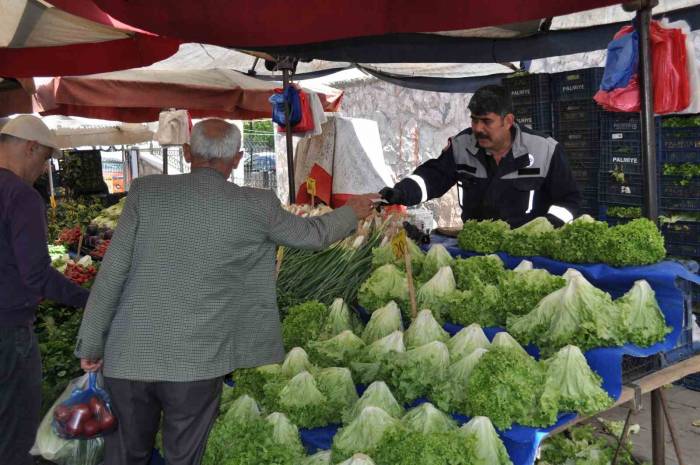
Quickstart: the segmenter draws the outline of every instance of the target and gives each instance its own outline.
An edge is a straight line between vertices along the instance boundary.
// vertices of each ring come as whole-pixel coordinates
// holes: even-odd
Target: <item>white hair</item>
[[[205,129],[204,123],[212,120],[205,120],[199,122],[193,126],[190,141],[191,151],[194,156],[207,160],[220,159],[231,159],[239,152],[241,144],[241,133],[237,127],[222,120],[216,120],[221,122],[226,128],[224,132],[213,138]]]

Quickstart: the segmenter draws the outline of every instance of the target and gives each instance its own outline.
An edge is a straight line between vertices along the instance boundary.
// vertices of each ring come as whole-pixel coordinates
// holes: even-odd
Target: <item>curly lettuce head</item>
[[[338,462],[359,452],[364,453],[371,454],[380,443],[383,437],[386,433],[401,427],[400,421],[396,419],[380,408],[370,406],[363,409],[357,417],[337,432],[333,440],[332,451],[333,461]]]
[[[300,438],[298,429],[283,413],[277,412],[273,412],[264,419],[272,425],[272,438],[275,443],[294,449],[300,456],[303,452],[303,447]]]
[[[411,431],[420,432],[425,434],[446,432],[457,429],[457,425],[455,421],[447,415],[436,408],[430,402],[425,402],[407,412],[401,420],[405,428]]]
[[[428,308],[432,310],[441,308],[441,305],[446,297],[452,292],[456,290],[456,284],[452,270],[449,266],[444,266],[427,282],[421,286],[418,290],[416,298],[419,307],[424,308]]]
[[[446,344],[450,353],[450,358],[452,362],[462,359],[474,351],[479,348],[487,349],[490,343],[483,330],[479,324],[472,324],[463,328],[451,338],[447,342]]]
[[[504,445],[491,422],[487,417],[481,416],[476,416],[460,428],[460,434],[474,439],[477,445],[474,458],[469,465],[513,465]]]
[[[281,367],[280,373],[285,377],[290,378],[304,371],[314,372],[316,368],[310,361],[307,352],[303,349],[299,347],[295,347],[290,351],[287,354]]]
[[[432,385],[444,377],[445,372],[449,365],[449,353],[445,343],[435,341],[397,355],[388,364],[389,377],[390,384],[398,400],[402,402],[410,402],[428,393]]]
[[[502,245],[502,250],[514,256],[533,256],[542,255],[546,249],[546,244],[550,237],[550,233],[554,231],[553,225],[544,217],[538,217],[523,225],[505,234]]]
[[[491,347],[494,348],[501,347],[513,349],[519,351],[527,356],[526,350],[508,333],[503,331],[496,334],[491,343]]]
[[[397,401],[384,381],[376,381],[369,385],[363,394],[348,413],[343,418],[344,423],[348,423],[355,419],[366,407],[376,407],[380,408],[395,418],[401,418],[404,413],[404,409]]]
[[[476,256],[463,259],[457,258],[453,266],[457,288],[461,290],[468,290],[486,284],[498,284],[505,273],[506,269],[501,259],[496,255],[489,255],[485,256]]]
[[[434,317],[430,310],[421,310],[404,334],[404,341],[408,349],[410,349],[424,345],[430,342],[436,341],[447,342],[449,339],[449,335],[440,325]]]
[[[245,424],[260,418],[261,414],[259,407],[255,399],[247,395],[242,395],[232,403],[225,415],[225,420],[230,423]]]
[[[654,222],[645,218],[638,218],[628,223],[615,226],[609,230],[608,234],[605,236],[601,262],[609,264],[616,267],[645,265],[660,262],[666,255],[663,236]]]
[[[394,332],[403,330],[403,324],[401,315],[401,311],[395,302],[391,301],[384,306],[373,312],[369,320],[362,333],[362,339],[369,344]]]
[[[464,250],[482,253],[493,253],[501,250],[503,239],[508,231],[510,230],[510,226],[505,222],[501,220],[489,220],[483,221],[469,220],[464,223],[464,225],[458,236],[458,246]]]
[[[662,341],[672,328],[667,326],[664,316],[660,309],[653,290],[646,280],[637,280],[629,291],[615,302],[622,316],[622,324],[626,331],[626,340],[642,347],[647,347],[655,343]]]
[[[542,411],[552,422],[556,421],[557,413],[562,411],[575,412],[586,416],[608,409],[614,402],[601,387],[602,379],[592,371],[580,349],[576,346],[568,345],[560,350],[552,357],[545,360],[546,378],[543,392],[540,401]]]
[[[357,316],[348,306],[342,298],[336,298],[331,305],[323,328],[320,334],[320,339],[327,339],[337,335],[344,331],[348,331],[358,332],[362,330],[362,325]]]
[[[331,367],[319,371],[315,378],[316,378],[318,389],[327,399],[333,412],[333,421],[340,421],[342,415],[351,409],[354,404],[358,401],[358,396],[350,369],[343,367]]]
[[[408,290],[408,282],[405,273],[392,264],[388,264],[377,268],[361,286],[358,293],[358,303],[368,311],[372,312],[382,307],[392,300],[396,302],[403,303],[407,302],[409,297]]]
[[[350,361],[355,359],[359,353],[365,346],[364,341],[349,330],[346,330],[329,339],[320,341],[312,341],[308,343],[309,351],[309,358],[316,365],[324,367],[335,366],[346,366]]]
[[[280,408],[289,418],[293,422],[300,427],[309,428],[324,426],[329,423],[336,412],[332,411],[330,404],[326,396],[322,394],[318,388],[314,377],[309,373],[304,371],[293,377],[280,391],[278,404]]]
[[[508,271],[505,275],[499,288],[501,293],[502,303],[502,308],[507,314],[503,316],[507,319],[508,315],[523,315],[528,313],[533,310],[540,300],[552,292],[564,286],[566,281],[562,277],[550,274],[547,270],[541,269],[532,269],[526,270],[522,269],[519,271]]]
[[[437,273],[439,269],[446,266],[449,267],[453,264],[454,259],[443,245],[439,244],[436,244],[431,246],[425,257],[420,275],[417,275],[417,279],[423,282],[427,281]]]
[[[468,394],[465,387],[473,370],[487,350],[483,348],[477,348],[466,356],[460,359],[449,366],[443,379],[433,386],[431,397],[440,408],[446,411],[453,412],[465,412],[465,402]]]
[[[547,255],[557,260],[573,263],[600,263],[605,251],[608,228],[607,223],[595,220],[587,215],[583,215],[570,223],[564,225],[548,238],[544,246]]]
[[[357,382],[367,384],[379,379],[384,373],[387,367],[387,362],[392,358],[392,354],[398,353],[402,353],[406,351],[403,338],[403,332],[397,330],[386,336],[370,344],[362,351],[358,360],[350,361],[350,366]]]

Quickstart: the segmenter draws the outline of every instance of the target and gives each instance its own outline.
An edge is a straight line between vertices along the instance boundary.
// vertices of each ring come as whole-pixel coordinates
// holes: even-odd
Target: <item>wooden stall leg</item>
[[[662,405],[660,388],[651,391],[651,409],[652,443],[652,461],[653,465],[665,465],[665,445],[664,422],[663,410]]]
[[[672,442],[677,459],[679,465],[685,465],[682,456],[682,452],[678,440],[678,436],[677,431],[671,419],[670,413],[669,413],[665,396],[665,394],[662,389],[659,389],[659,395],[663,411],[672,441]]]

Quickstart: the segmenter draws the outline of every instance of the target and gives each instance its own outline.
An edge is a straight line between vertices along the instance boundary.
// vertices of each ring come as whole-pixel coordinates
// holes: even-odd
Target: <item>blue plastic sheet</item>
[[[585,353],[589,365],[603,380],[603,387],[613,399],[619,399],[622,388],[622,356],[627,355],[645,357],[673,349],[677,344],[681,332],[687,323],[683,292],[677,286],[677,280],[686,280],[700,285],[700,277],[692,273],[677,262],[664,262],[647,266],[616,268],[600,264],[589,265],[564,263],[543,257],[516,257],[503,253],[497,254],[508,268],[513,269],[524,259],[530,260],[535,268],[543,268],[554,274],[561,275],[569,268],[573,268],[581,272],[592,284],[618,298],[628,291],[637,280],[645,279],[655,292],[657,300],[669,326],[674,329],[663,341],[647,348],[643,348],[630,344],[619,347],[591,349]],[[533,428],[515,425],[511,429],[499,432],[510,455],[514,465],[528,465],[534,463],[535,455],[540,444],[550,431],[573,420],[575,414],[561,414],[557,423],[547,428]],[[453,256],[464,257],[479,255],[461,249],[457,246],[456,239],[443,236],[431,236],[432,244],[442,244]],[[447,323],[444,328],[452,334],[458,332],[461,326]],[[490,339],[503,328],[485,328],[484,331]],[[528,347],[528,352],[537,357],[532,347]]]

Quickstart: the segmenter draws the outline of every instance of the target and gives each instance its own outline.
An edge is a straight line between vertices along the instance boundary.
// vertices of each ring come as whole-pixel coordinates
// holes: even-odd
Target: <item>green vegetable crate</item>
[[[700,212],[700,177],[694,177],[690,180],[686,180],[679,176],[661,176],[660,189],[660,204],[662,208],[673,210],[677,210],[693,212]]]
[[[680,221],[676,222],[663,224],[661,228],[663,234],[665,238],[665,244],[669,255],[700,259],[700,222],[689,222]]]
[[[664,117],[661,121],[661,127],[658,135],[660,159],[665,163],[672,163],[676,164],[689,163],[700,163],[700,115],[692,115],[690,116],[684,116]]]

